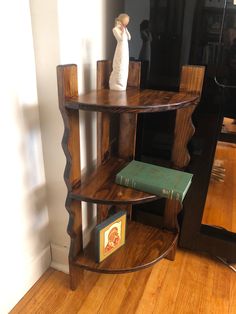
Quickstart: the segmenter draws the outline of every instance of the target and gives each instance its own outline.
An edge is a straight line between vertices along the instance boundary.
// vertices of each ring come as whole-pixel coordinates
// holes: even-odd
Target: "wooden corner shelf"
[[[116,174],[127,164],[127,161],[114,157],[113,157],[103,164],[97,167],[92,173],[81,178],[78,184],[75,184],[75,186],[69,194],[72,199],[76,199],[82,201],[95,203],[102,204],[135,204],[149,202],[155,200],[159,198],[158,196],[139,191],[129,188],[124,187],[116,184],[115,179]]]
[[[176,110],[176,120],[174,145],[172,151],[172,164],[179,168],[184,167],[189,162],[189,156],[187,148],[188,141],[194,131],[191,116],[199,98],[194,93],[139,90],[140,76],[140,63],[130,63],[131,69],[128,82],[133,88],[121,92],[109,90],[103,87],[103,83],[108,81],[108,77],[103,77],[105,72],[108,76],[111,69],[111,63],[98,64],[99,71],[97,85],[99,89],[78,97],[77,65],[66,65],[57,67],[59,106],[64,121],[64,133],[62,141],[62,145],[66,158],[64,177],[68,192],[65,205],[69,214],[68,233],[71,239],[69,258],[71,289],[76,289],[80,276],[77,269],[108,273],[121,273],[135,271],[152,265],[164,257],[174,260],[179,227],[177,219],[177,215],[181,208],[181,204],[175,200],[167,199],[163,220],[163,230],[132,221],[127,222],[126,244],[98,265],[91,255],[91,248],[83,249],[82,216],[82,209],[81,202],[97,203],[97,223],[107,219],[111,205],[116,210],[123,209],[132,214],[132,204],[155,201],[158,196],[120,186],[115,183],[115,176],[135,155],[137,116],[140,113],[160,112],[172,110]],[[97,168],[91,173],[81,177],[80,156],[80,109],[97,112]],[[114,152],[111,148],[112,137],[111,124],[113,112],[118,114],[117,139],[117,148]]]
[[[129,221],[127,225],[126,244],[117,250],[117,251],[100,263],[94,262],[93,247],[91,246],[84,250],[73,263],[77,266],[86,270],[103,273],[122,273],[131,272],[143,269],[153,265],[168,254],[174,246],[177,240],[178,233],[171,232],[166,230],[163,230],[142,224],[137,222]]]

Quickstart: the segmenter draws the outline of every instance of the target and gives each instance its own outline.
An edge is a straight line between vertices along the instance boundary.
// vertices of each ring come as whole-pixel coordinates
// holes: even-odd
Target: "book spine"
[[[182,202],[183,198],[183,194],[177,191],[151,185],[147,183],[141,182],[133,178],[125,177],[126,176],[117,175],[116,178],[116,183],[120,185],[136,189],[145,192],[157,195],[165,198],[177,200],[181,202]]]

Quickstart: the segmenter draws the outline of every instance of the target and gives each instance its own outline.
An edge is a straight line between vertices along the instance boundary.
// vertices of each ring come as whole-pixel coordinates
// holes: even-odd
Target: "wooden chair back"
[[[108,60],[101,60],[97,61],[97,89],[105,89],[109,88],[109,81],[110,75],[112,71],[112,61]],[[127,85],[127,88],[140,88],[141,72],[141,62],[135,61],[130,61],[129,64],[129,73]]]
[[[180,89],[179,87],[180,92],[184,92],[194,94],[201,96],[202,92],[203,85],[205,72],[205,67],[203,66],[186,65],[182,67],[180,83]]]

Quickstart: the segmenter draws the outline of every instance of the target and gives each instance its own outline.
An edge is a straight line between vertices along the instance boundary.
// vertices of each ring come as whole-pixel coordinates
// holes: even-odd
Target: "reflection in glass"
[[[181,70],[182,65],[189,64],[206,66],[206,72],[202,99],[193,117],[196,132],[189,146],[192,161],[189,168],[194,174],[196,179],[192,186],[190,201],[185,203],[185,207],[190,210],[203,211],[209,183],[212,164],[214,159],[215,147],[221,127],[222,117],[222,112],[225,117],[236,118],[236,89],[224,89],[224,96],[220,92],[215,80],[222,84],[236,85],[236,7],[231,0],[125,0],[125,12],[131,16],[130,29],[133,36],[130,48],[130,55],[133,60],[140,60],[142,64],[142,87],[166,90],[178,90]],[[174,136],[172,124],[175,118],[174,113],[166,114],[148,114],[140,117],[139,126],[142,131],[137,143],[140,147],[139,159],[151,161],[161,159],[169,160],[171,156],[171,144]],[[222,19],[226,4],[225,19],[222,29]]]

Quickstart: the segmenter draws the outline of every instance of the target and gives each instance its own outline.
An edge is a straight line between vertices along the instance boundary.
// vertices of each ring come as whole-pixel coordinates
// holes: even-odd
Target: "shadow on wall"
[[[84,160],[85,167],[84,171],[88,172],[92,171],[95,164],[96,152],[96,117],[96,113],[89,112],[85,111],[80,111],[80,118],[84,127],[84,139],[81,152],[83,156]],[[104,22],[103,29],[105,33],[104,40],[104,47],[105,45],[104,54],[106,59],[112,59],[114,54],[116,42],[112,33],[112,29],[114,25],[114,21],[118,14],[124,12],[124,0],[115,1],[105,0]],[[96,49],[91,41],[85,38],[82,44],[84,53],[83,56],[83,69],[81,69],[83,74],[83,80],[84,92],[87,92],[92,89],[92,79],[97,69],[93,67],[94,63],[93,51]],[[83,204],[82,208],[85,209],[84,212],[83,219],[84,219],[83,223],[85,227],[84,234],[84,246],[88,243],[91,234],[90,232],[96,223],[96,207],[92,204]]]
[[[21,108],[22,119],[24,131],[24,136],[21,140],[20,153],[24,161],[25,166],[24,169],[24,176],[23,180],[26,191],[26,204],[24,217],[27,217],[27,220],[31,223],[25,223],[25,228],[21,231],[25,234],[23,236],[28,242],[33,244],[28,251],[29,256],[31,259],[44,250],[49,243],[49,221],[47,207],[46,187],[45,180],[43,163],[41,142],[38,107],[35,105],[22,105]]]
[[[105,17],[104,21],[105,25],[104,24],[105,34],[105,47],[106,57],[108,60],[112,60],[113,58],[114,53],[116,44],[116,42],[112,33],[112,30],[114,26],[114,23],[115,19],[119,14],[124,12],[124,0],[116,1],[106,0],[105,3],[106,8],[105,13]]]
[[[82,122],[84,131],[83,135],[84,139],[82,147],[83,151],[82,153],[84,158],[85,168],[82,172],[91,172],[94,167],[94,151],[96,144],[96,139],[94,135],[94,127],[96,124],[96,113],[85,111],[80,111],[80,122]],[[92,88],[92,82],[93,70],[92,63],[93,65],[92,50],[93,48],[91,40],[85,39],[82,45],[84,47],[83,52],[82,60],[83,67],[82,71],[83,75],[83,80],[84,92],[89,92]],[[93,226],[96,222],[95,218],[96,214],[96,208],[93,204],[89,203],[82,203],[82,207],[84,212],[83,217],[83,224],[85,227],[83,240],[85,247],[90,239],[90,231],[87,226]]]

